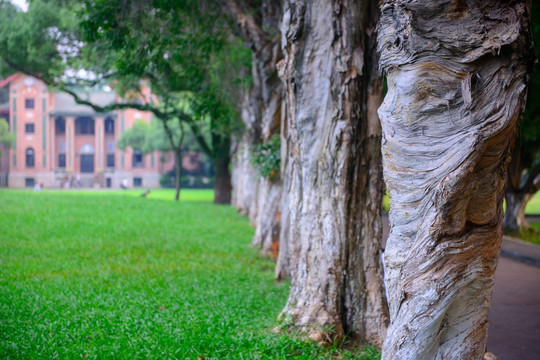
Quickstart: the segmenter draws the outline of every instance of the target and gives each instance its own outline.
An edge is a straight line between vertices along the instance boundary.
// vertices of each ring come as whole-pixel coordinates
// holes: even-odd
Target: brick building
[[[129,148],[124,151],[117,149],[116,142],[125,129],[130,128],[138,118],[149,122],[152,114],[131,109],[98,114],[90,107],[77,104],[68,93],[50,91],[44,83],[32,77],[21,74],[15,74],[0,82],[0,88],[9,91],[8,103],[0,104],[0,115],[8,120],[11,132],[16,133],[16,142],[12,149],[5,150],[0,163],[0,186],[3,178],[7,181],[7,185],[14,188],[31,187],[38,183],[48,188],[74,187],[72,186],[89,187],[119,188],[123,184],[132,187],[154,188],[159,186],[159,177],[164,165],[159,161],[160,157],[157,152],[145,155],[139,151]],[[113,91],[91,90],[80,94],[92,102],[103,106],[121,100]]]

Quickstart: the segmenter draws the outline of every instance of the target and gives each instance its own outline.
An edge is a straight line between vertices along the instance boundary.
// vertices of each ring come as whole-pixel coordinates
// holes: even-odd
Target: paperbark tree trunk
[[[253,83],[244,101],[243,118],[247,130],[242,140],[241,152],[236,161],[233,169],[235,182],[235,203],[240,212],[248,215],[251,221],[256,227],[256,233],[252,241],[252,245],[261,247],[263,253],[270,254],[279,241],[281,209],[280,203],[281,193],[281,182],[262,178],[258,172],[250,163],[252,146],[260,142],[267,142],[273,134],[280,134],[283,91],[283,85],[277,74],[276,64],[281,58],[279,25],[282,12],[281,1],[269,0],[263,0],[258,11],[250,10],[245,2],[239,0],[224,0],[225,10],[235,18],[245,40],[250,44],[252,51],[252,69]]]
[[[281,213],[281,198],[282,188],[280,179],[274,180],[266,178],[262,178],[260,182],[260,188],[258,208],[258,216],[256,226],[256,231],[251,245],[261,247],[261,253],[273,258],[277,258],[279,248]]]
[[[231,172],[232,174],[232,198],[231,203],[242,215],[246,215],[250,220],[250,223],[255,227],[258,207],[257,205],[260,177],[257,170],[253,167],[250,161],[250,149],[252,145],[251,135],[245,132],[240,140],[239,144],[235,146],[236,150],[232,160]]]
[[[514,149],[511,160],[508,167],[508,179],[505,193],[506,207],[503,224],[504,231],[510,233],[522,233],[528,230],[534,230],[527,221],[525,215],[525,209],[528,202],[536,193],[540,188],[540,165],[534,166],[530,163],[523,163],[521,158],[522,152],[520,148],[522,144],[517,144]]]
[[[533,229],[525,217],[525,210],[527,203],[534,195],[520,191],[515,192],[507,190],[505,193],[506,208],[504,217],[503,226],[505,231],[511,234],[516,233],[521,233],[527,230],[531,230]]]
[[[319,342],[339,340],[348,330],[373,343],[381,343],[386,329],[385,303],[382,282],[382,267],[379,260],[379,242],[381,235],[382,176],[380,166],[380,128],[374,111],[381,97],[382,86],[373,71],[372,35],[377,12],[377,1],[343,0],[293,0],[285,2],[282,32],[282,46],[285,58],[281,65],[282,76],[286,84],[287,117],[282,144],[287,151],[284,167],[284,208],[282,220],[286,241],[282,238],[278,266],[283,260],[289,264],[292,283],[289,297],[282,315],[307,332],[312,339]],[[375,106],[369,112],[368,102]],[[288,255],[288,259],[282,259],[282,253]]]
[[[385,278],[391,321],[383,347],[382,360],[407,359],[482,359],[486,349],[487,331],[487,315],[491,299],[493,281],[502,235],[502,203],[506,178],[506,169],[518,122],[524,108],[527,77],[531,56],[528,6],[525,1],[502,2],[497,0],[472,2],[468,1],[388,0],[383,3],[378,36],[381,56],[380,65],[387,73],[388,92],[379,111],[383,129],[382,145],[385,182],[390,196],[390,217],[391,229],[385,252]]]

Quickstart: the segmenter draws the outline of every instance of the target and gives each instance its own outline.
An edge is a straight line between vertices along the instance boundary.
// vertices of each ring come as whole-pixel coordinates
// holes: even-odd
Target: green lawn
[[[211,190],[182,191],[183,202],[174,203],[172,190],[153,190],[147,199],[139,197],[142,191],[4,191],[0,192],[0,341],[0,359],[289,359],[378,359],[378,353],[369,347],[364,355],[334,348],[325,349],[299,339],[276,335],[270,330],[276,326],[276,317],[286,301],[289,284],[273,282],[273,262],[259,256],[256,250],[248,246],[255,230],[229,206],[213,206]]]
[[[540,215],[540,192],[537,192],[533,198],[528,202],[526,209],[526,213],[529,214],[536,214]]]

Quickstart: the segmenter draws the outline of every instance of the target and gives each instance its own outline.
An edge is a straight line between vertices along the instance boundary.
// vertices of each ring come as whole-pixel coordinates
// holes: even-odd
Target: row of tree
[[[281,316],[291,325],[303,330],[316,342],[339,341],[348,332],[383,347],[383,359],[481,359],[485,350],[488,311],[502,229],[502,205],[507,165],[525,101],[527,74],[531,67],[530,4],[526,0],[504,3],[494,0],[475,3],[461,1],[343,0],[274,0],[90,1],[32,0],[27,14],[0,0],[0,66],[34,75],[100,111],[129,107],[152,112],[169,135],[170,144],[180,160],[184,129],[190,130],[204,152],[213,160],[216,172],[216,203],[231,201],[231,181],[234,191],[231,202],[257,226],[253,244],[277,257],[276,278],[291,278],[291,293]],[[69,85],[112,83],[127,101],[100,108],[77,95]],[[383,257],[381,249],[383,170],[391,202],[391,231]],[[157,101],[129,102],[142,94],[141,83],[149,86]],[[65,76],[82,69],[93,75],[93,80]],[[526,165],[533,170],[525,183],[535,178],[534,160]],[[387,76],[387,94],[380,74],[379,67]],[[232,160],[232,181],[228,169]]]
[[[351,332],[372,343],[383,344],[383,359],[482,359],[486,350],[487,316],[502,233],[502,209],[507,167],[525,102],[526,86],[534,58],[530,30],[531,4],[524,1],[504,5],[494,0],[480,3],[411,1],[286,1],[280,6],[271,1],[262,1],[261,7],[241,1],[224,1],[226,11],[237,19],[244,38],[252,47],[254,81],[242,110],[246,130],[233,165],[233,204],[258,227],[253,243],[269,254],[278,243],[276,278],[291,277],[291,293],[281,315],[316,341],[334,341]],[[261,177],[253,166],[253,144],[267,142],[279,131],[281,139],[281,178]],[[381,145],[386,187],[390,196],[392,227],[384,255],[385,287],[382,283],[383,267],[380,262],[382,174]],[[518,186],[534,184],[536,148],[524,148],[531,160],[512,172],[520,178],[527,170],[531,171]],[[377,66],[386,73],[388,90],[383,103],[383,84]],[[531,137],[529,124],[523,121],[522,134]],[[382,10],[377,33],[374,25]],[[520,192],[534,193],[530,187]],[[377,59],[376,45],[382,58]]]

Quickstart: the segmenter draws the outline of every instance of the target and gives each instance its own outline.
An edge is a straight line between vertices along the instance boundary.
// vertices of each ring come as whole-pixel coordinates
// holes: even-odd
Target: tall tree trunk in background
[[[229,169],[230,157],[227,149],[227,152],[214,160],[215,175],[214,194],[214,204],[231,204],[231,177]]]
[[[372,35],[377,13],[377,1],[343,0],[286,1],[283,20],[282,44],[285,57],[281,69],[286,86],[287,115],[282,145],[288,150],[284,165],[284,214],[283,218],[286,242],[282,243],[286,250],[292,281],[290,294],[282,316],[289,317],[295,325],[309,331],[311,338],[317,341],[339,339],[349,330],[367,341],[378,344],[382,342],[386,328],[386,316],[379,243],[381,234],[382,178],[380,162],[380,128],[373,109],[367,108],[368,101],[376,107],[381,97],[382,86],[373,71],[374,56]]]
[[[253,85],[247,90],[243,100],[241,116],[245,127],[245,131],[235,146],[236,150],[232,160],[232,186],[233,190],[232,205],[242,214],[248,216],[252,224],[255,225],[258,209],[257,205],[260,176],[258,172],[252,165],[250,160],[251,148],[261,141],[261,104],[259,100],[255,95],[258,91],[258,84],[254,81]],[[255,72],[252,65],[252,73]],[[257,77],[253,76],[254,80]]]
[[[175,201],[179,201],[180,199],[181,183],[181,178],[182,156],[182,148],[178,148],[174,150],[175,158]]]
[[[258,207],[258,215],[256,225],[256,231],[251,245],[261,247],[261,253],[277,259],[279,249],[281,222],[281,200],[282,190],[281,181],[278,179],[261,178],[260,185]]]
[[[519,118],[524,108],[528,66],[531,54],[528,7],[525,1],[504,2],[496,0],[470,1],[387,0],[383,3],[378,35],[381,67],[387,72],[388,92],[379,111],[383,129],[383,154],[384,174],[390,197],[390,217],[391,229],[385,252],[385,277],[391,321],[383,347],[382,360],[407,359],[482,359],[486,349],[487,331],[487,315],[491,299],[493,281],[502,235],[502,205],[506,176],[506,167],[516,133]]]
[[[257,17],[241,0],[228,0],[224,2],[226,11],[235,18],[245,40],[249,42],[252,50],[252,69],[253,83],[246,97],[243,108],[243,119],[246,126],[246,131],[240,143],[233,170],[235,201],[235,205],[241,213],[247,214],[257,230],[252,245],[261,247],[263,253],[270,254],[279,241],[280,217],[281,182],[276,180],[263,179],[250,163],[252,146],[260,142],[267,142],[271,136],[280,133],[281,113],[283,94],[283,85],[277,74],[276,64],[281,58],[279,21],[281,21],[281,1],[271,0],[263,0]]]
[[[540,174],[540,165],[528,169],[522,164],[520,144],[516,144],[508,168],[508,179],[505,193],[506,207],[503,224],[504,231],[510,233],[522,233],[528,230],[533,230],[525,216],[525,209],[528,202],[536,193],[540,188],[540,181],[538,178]]]

